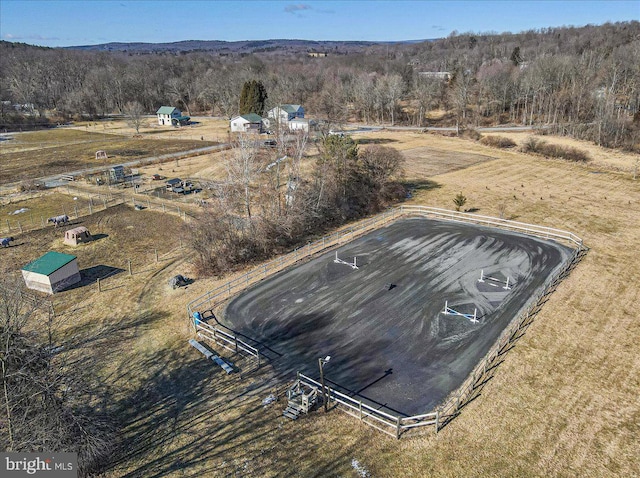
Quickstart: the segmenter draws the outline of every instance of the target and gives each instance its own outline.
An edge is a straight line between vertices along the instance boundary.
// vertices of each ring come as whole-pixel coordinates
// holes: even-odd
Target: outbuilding
[[[92,237],[87,228],[83,226],[78,226],[78,227],[65,231],[64,243],[68,245],[75,246],[81,243],[92,241]]]
[[[303,131],[308,133],[312,127],[316,124],[313,120],[302,118],[295,118],[287,122],[290,131]]]
[[[124,166],[120,165],[116,165],[109,169],[109,180],[111,184],[119,183],[124,181],[125,177]]]
[[[263,120],[261,116],[254,113],[251,113],[235,117],[230,120],[230,132],[251,132],[258,133],[262,132],[263,126]]]
[[[53,294],[81,281],[81,277],[77,262],[77,257],[73,255],[50,251],[46,254],[24,266],[21,270],[26,286],[31,289]]]

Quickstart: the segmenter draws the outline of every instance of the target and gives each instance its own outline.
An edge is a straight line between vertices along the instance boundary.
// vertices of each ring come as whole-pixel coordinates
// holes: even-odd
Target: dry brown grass
[[[2,272],[16,270],[49,250],[53,250],[76,255],[81,269],[99,265],[106,265],[126,269],[128,259],[134,264],[134,272],[141,272],[155,261],[155,249],[161,256],[180,247],[180,234],[185,228],[185,224],[177,215],[146,210],[138,211],[127,205],[118,205],[85,217],[81,217],[77,220],[72,218],[70,225],[56,228],[50,225],[43,229],[23,233],[12,233],[15,239],[15,245],[3,250]],[[79,225],[85,226],[97,240],[75,247],[63,244],[64,231]],[[61,194],[56,196],[62,198],[66,197]]]
[[[106,292],[72,290],[54,300],[79,302],[59,319],[71,323],[65,333],[79,344],[68,353],[101,357],[94,371],[108,391],[110,403],[124,425],[120,439],[125,451],[106,476],[167,476],[357,476],[350,463],[355,458],[375,477],[471,476],[635,476],[640,468],[640,406],[637,398],[640,387],[640,325],[638,321],[640,272],[640,182],[631,181],[629,174],[604,170],[617,165],[619,157],[601,158],[596,167],[530,157],[516,152],[497,150],[467,141],[415,133],[379,132],[375,136],[406,152],[409,180],[438,182],[439,188],[418,190],[411,203],[453,208],[453,197],[461,190],[468,198],[467,207],[477,208],[480,214],[497,215],[503,207],[507,218],[570,230],[581,236],[592,250],[555,292],[480,395],[443,431],[397,441],[382,435],[333,409],[327,416],[318,411],[294,423],[281,417],[282,402],[264,408],[261,403],[274,385],[267,372],[241,380],[238,375],[227,376],[209,364],[185,343],[192,336],[184,313],[187,302],[224,281],[215,279],[198,280],[187,289],[172,291],[165,282],[174,273],[188,271],[188,258],[177,252],[162,262],[130,278],[120,274]],[[443,175],[423,177],[442,151],[452,158],[458,151],[458,164],[473,163],[466,154],[495,157]],[[127,237],[107,232],[114,244],[93,259],[107,264],[110,257],[125,258],[117,247],[127,247]],[[149,235],[156,227],[172,237],[178,225],[170,225],[161,218],[150,223]],[[33,246],[43,253],[58,240],[52,237]],[[439,153],[412,155],[408,149],[433,148]],[[4,255],[17,253],[18,247],[0,251]],[[199,157],[204,168],[216,166]]]
[[[54,215],[67,214],[74,217],[75,206],[79,209],[86,209],[88,206],[88,200],[79,196],[75,201],[73,196],[55,191],[49,191],[7,196],[0,204],[0,218],[4,219],[7,218],[13,223],[17,220],[22,220],[24,225],[36,225],[41,224],[41,218],[46,218]],[[12,214],[23,208],[29,210],[22,213]],[[4,225],[0,223],[0,230],[3,230]]]
[[[139,130],[139,135],[161,139],[199,140],[218,142],[227,142],[229,129],[229,120],[206,117],[192,117],[192,124],[181,127],[162,126],[157,124],[157,119],[149,117],[144,120]],[[71,128],[83,131],[101,133],[107,132],[107,133],[130,136],[136,133],[135,129],[128,125],[127,121],[123,119],[110,119],[110,120],[91,122],[79,122],[74,124]]]
[[[4,142],[0,147],[0,185],[27,179],[65,173],[92,167],[106,167],[115,164],[213,145],[213,142],[190,139],[161,139],[149,137],[136,138],[111,134],[101,134],[70,129],[55,129],[50,130],[16,134],[13,140]],[[109,159],[95,159],[96,150],[105,150]]]
[[[574,139],[569,137],[551,136],[535,136],[537,139],[546,141],[551,144],[555,144],[577,149],[586,152],[590,159],[590,166],[606,169],[624,172],[632,172],[638,154],[623,151],[600,147],[591,142]],[[495,135],[503,136],[513,140],[519,147],[533,134],[522,132],[500,132]],[[487,136],[492,136],[492,133],[488,133]]]

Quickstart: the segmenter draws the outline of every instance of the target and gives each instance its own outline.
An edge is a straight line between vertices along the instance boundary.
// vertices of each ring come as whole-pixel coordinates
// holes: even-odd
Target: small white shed
[[[24,266],[21,270],[26,286],[31,289],[52,294],[81,281],[80,273],[77,262],[77,257],[72,255],[50,251],[39,258]]]
[[[312,120],[301,118],[296,118],[288,121],[288,126],[290,131],[303,131],[308,133],[311,127],[315,126],[315,122]]]

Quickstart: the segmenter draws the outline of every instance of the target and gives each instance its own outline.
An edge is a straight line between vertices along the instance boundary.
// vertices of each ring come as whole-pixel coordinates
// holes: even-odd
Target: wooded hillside
[[[3,101],[1,127],[44,121],[45,114],[56,121],[124,112],[128,102],[139,102],[147,113],[154,113],[160,105],[175,105],[191,115],[200,113],[230,117],[239,112],[239,96],[245,80],[261,80],[268,93],[268,108],[281,103],[304,104],[309,116],[335,123],[352,120],[384,124],[481,126],[502,123],[534,125],[553,125],[555,132],[593,140],[602,146],[638,148],[640,93],[640,22],[634,21],[591,26],[541,29],[515,34],[452,34],[447,38],[419,43],[380,44],[342,55],[340,50],[328,52],[328,57],[310,57],[307,52],[285,48],[256,53],[162,52],[142,54],[42,48],[0,41],[0,96]]]

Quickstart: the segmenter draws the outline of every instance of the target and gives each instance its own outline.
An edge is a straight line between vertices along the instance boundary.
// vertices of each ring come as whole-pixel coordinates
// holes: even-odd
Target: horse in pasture
[[[7,237],[3,238],[0,238],[0,246],[5,247],[9,247],[11,242],[15,240],[13,237]]]
[[[70,218],[66,215],[58,215],[60,216],[51,217],[47,219],[47,222],[50,222],[54,224],[54,227],[58,227],[60,225],[64,225],[68,223]]]

